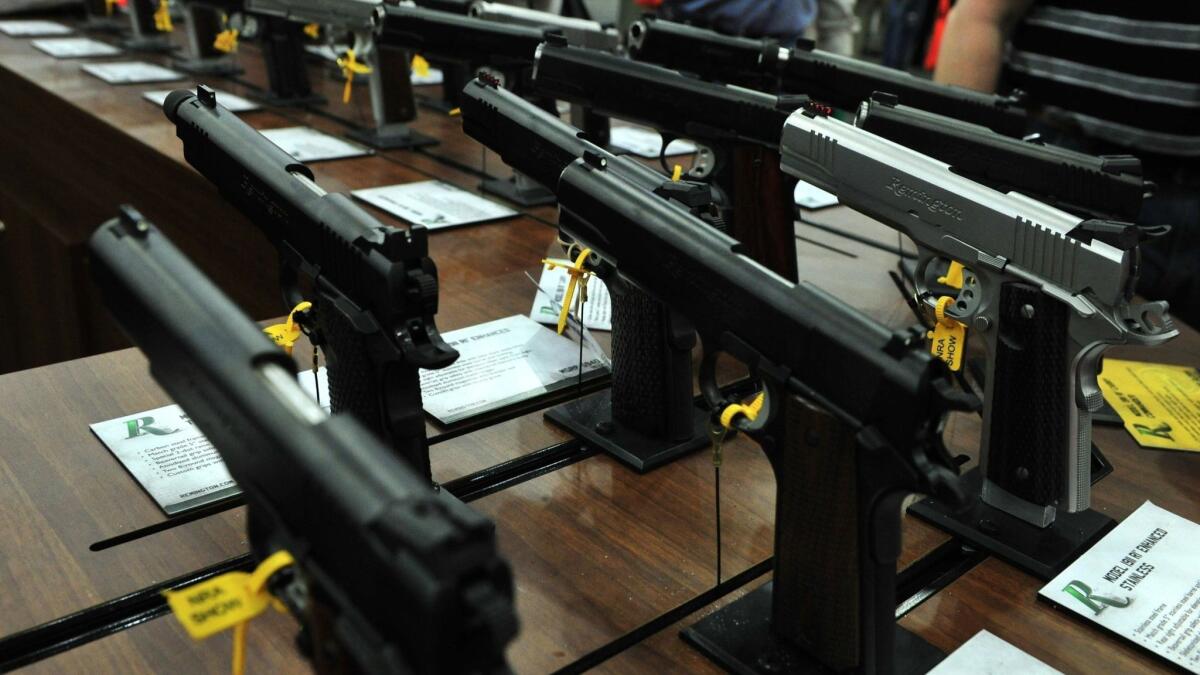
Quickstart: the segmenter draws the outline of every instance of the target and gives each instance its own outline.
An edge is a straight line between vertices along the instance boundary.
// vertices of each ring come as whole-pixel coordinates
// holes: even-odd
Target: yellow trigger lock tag
[[[272,604],[272,597],[265,589],[267,580],[278,571],[295,563],[292,557],[287,551],[279,551],[263,561],[253,573],[241,572],[230,572],[175,591],[164,591],[164,595],[173,614],[193,639],[201,640],[256,617]]]
[[[674,167],[671,179],[673,182],[677,182],[681,180],[682,174],[682,166],[677,163]]]
[[[418,54],[413,56],[411,67],[414,74],[420,77],[428,77],[430,74],[430,65],[426,59]]]
[[[303,32],[309,37],[314,40],[319,38],[321,28],[319,23],[308,23],[303,28]]]
[[[291,354],[294,345],[301,335],[301,330],[295,319],[296,314],[312,308],[311,302],[305,301],[296,305],[289,314],[285,323],[272,325],[263,329],[266,334],[278,345],[284,349],[286,353]]]
[[[738,414],[743,415],[751,421],[755,420],[760,412],[764,402],[765,396],[764,392],[759,392],[753,400],[747,404],[732,404],[726,407],[721,413],[719,419],[721,426],[727,429],[732,427],[734,419]]]
[[[235,29],[228,29],[218,33],[214,39],[213,48],[223,53],[232,53],[237,51],[239,31]]]
[[[456,107],[447,111],[447,115],[453,117],[461,115],[461,107]]]
[[[574,263],[564,260],[545,259],[541,261],[551,269],[561,267],[569,273],[570,279],[563,300],[556,331],[561,335],[565,330],[572,300],[578,285],[581,295],[586,294],[587,279],[591,273],[583,269],[583,264],[591,254],[591,249],[583,248]]]
[[[160,0],[158,7],[153,16],[156,29],[160,32],[173,32],[173,23],[170,14],[169,0]]]
[[[952,260],[945,276],[942,276],[937,279],[938,283],[957,289],[961,289],[963,285],[963,273],[964,267],[961,263]]]
[[[372,72],[370,66],[357,61],[354,49],[347,49],[344,57],[337,59],[337,64],[341,69],[346,80],[343,91],[342,103],[349,103],[351,96],[351,89],[355,74],[368,74]]]
[[[960,322],[945,315],[946,306],[954,302],[954,298],[947,296],[942,296],[935,305],[935,314],[936,322],[933,330],[926,334],[931,340],[930,353],[947,364],[951,370],[958,372],[961,368],[965,344],[966,326]]]

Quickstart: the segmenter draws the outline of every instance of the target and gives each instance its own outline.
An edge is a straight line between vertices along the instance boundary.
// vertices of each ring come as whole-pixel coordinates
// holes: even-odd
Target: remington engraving
[[[900,178],[893,177],[891,184],[884,188],[897,196],[918,202],[931,212],[943,214],[962,222],[962,210],[947,203],[922,190],[904,184]]]

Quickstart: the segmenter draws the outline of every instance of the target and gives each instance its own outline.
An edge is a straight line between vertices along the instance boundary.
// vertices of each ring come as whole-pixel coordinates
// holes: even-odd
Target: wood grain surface
[[[122,202],[134,202],[257,320],[281,314],[274,255],[264,239],[184,163],[172,125],[139,94],[168,85],[110,86],[80,72],[77,61],[56,61],[19,40],[0,36],[0,158],[0,220],[7,226],[0,244],[0,372],[95,353],[125,344],[90,287],[83,250],[88,234]],[[89,550],[94,542],[164,521],[164,516],[90,432],[87,424],[167,404],[138,351],[127,349],[0,376],[0,599],[0,637],[236,556],[246,550],[243,510],[232,510],[102,551]],[[708,589],[714,576],[713,471],[702,451],[646,475],[636,475],[606,456],[596,456],[476,501],[473,506],[496,521],[502,551],[513,564],[522,632],[508,653],[517,672],[540,673],[562,666]],[[1103,663],[1121,671],[1161,667],[1130,647],[1035,600],[1037,581],[991,559],[912,611],[901,623],[945,650],[953,649],[985,627],[1065,672],[1086,672]],[[507,221],[432,233],[429,244],[442,281],[438,325],[445,331],[529,310],[533,289],[527,278],[554,239],[554,209],[544,206]],[[799,276],[892,327],[914,322],[886,274],[898,261],[894,253],[829,232],[840,228],[885,248],[897,244],[892,230],[838,208],[807,214],[822,227],[796,224]],[[473,190],[482,173],[507,176],[507,169],[461,133],[456,119],[424,109],[412,126],[442,141],[434,148],[312,164],[319,184],[333,191],[436,178]],[[230,646],[227,634],[197,645],[169,618],[146,623],[30,666],[30,672],[226,672]],[[1195,492],[1200,466],[1192,455],[1138,449],[1122,430],[1097,428],[1095,440],[1117,468],[1095,491],[1095,507],[1119,520],[1147,498],[1186,517],[1200,520]],[[728,444],[722,477],[723,551],[726,574],[735,574],[771,555],[775,481],[761,451],[742,438]],[[443,482],[564,440],[566,435],[534,413],[433,446],[434,477]],[[679,629],[743,593],[739,591],[602,665],[600,672],[716,672],[676,636]],[[242,114],[257,129],[305,124],[336,134],[347,130],[334,116],[363,124],[366,87],[357,87],[349,107],[337,101],[341,86],[315,65],[312,79],[332,103],[316,112],[293,109]],[[308,667],[291,648],[295,625],[289,617],[270,615],[250,630],[249,672],[304,672]],[[902,568],[947,540],[939,531],[906,516]],[[1158,352],[1122,351],[1122,356],[1189,364],[1200,362],[1200,340],[1187,329],[1179,340]],[[950,447],[971,456],[979,435],[978,418],[957,414],[947,428]],[[252,46],[242,53],[248,83],[262,77]],[[216,87],[242,95],[252,91],[240,83],[218,82]],[[388,225],[405,224],[368,207]]]

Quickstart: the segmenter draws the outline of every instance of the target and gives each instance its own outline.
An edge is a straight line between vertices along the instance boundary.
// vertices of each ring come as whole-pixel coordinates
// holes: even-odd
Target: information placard
[[[260,133],[299,162],[312,162],[348,158],[372,154],[370,150],[357,144],[319,131],[309,127],[298,126],[263,130]]]
[[[422,225],[432,230],[485,222],[517,216],[518,212],[513,209],[436,179],[411,183],[356,190],[352,192],[354,196],[407,222]]]
[[[137,61],[127,61],[123,62],[115,62],[84,64],[81,69],[109,84],[133,84],[170,81],[187,79],[187,75],[155,64]]]
[[[617,151],[624,151],[643,158],[659,158],[662,140],[661,135],[656,131],[639,127],[613,125],[610,132],[610,145]],[[688,155],[694,153],[697,149],[695,144],[687,140],[677,139],[668,146],[666,156]]]
[[[530,316],[533,320],[546,325],[557,326],[562,305],[570,278],[569,273],[562,267],[551,268],[544,264]],[[589,330],[612,331],[611,298],[603,281],[593,275],[587,282],[587,301],[583,303],[584,325]],[[574,305],[571,309],[574,314]]]
[[[167,515],[174,515],[237,494],[241,492],[229,474],[218,452],[178,405],[171,405],[144,412],[91,425],[91,429]]]
[[[443,338],[460,352],[460,358],[448,368],[421,371],[421,384],[425,411],[444,424],[451,424],[574,385],[578,381],[580,345],[527,317],[518,315],[446,333]],[[583,380],[588,380],[608,372],[603,356],[585,348],[583,355]]]
[[[33,40],[29,43],[36,49],[56,58],[62,59],[117,55],[121,53],[120,49],[105,43],[88,38],[80,37],[57,38]]]
[[[1147,501],[1040,591],[1042,597],[1194,673],[1200,673],[1200,526]]]
[[[6,20],[0,22],[0,32],[13,37],[28,37],[58,35],[67,35],[73,33],[71,28],[58,22],[39,20]]]
[[[981,630],[928,673],[928,675],[1014,675],[1018,673],[1022,675],[1061,675],[1060,671],[1056,670],[986,630]]]

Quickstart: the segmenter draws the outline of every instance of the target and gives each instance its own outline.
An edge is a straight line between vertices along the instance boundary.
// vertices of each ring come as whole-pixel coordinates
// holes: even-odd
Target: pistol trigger
[[[659,154],[659,160],[662,170],[668,174],[672,174],[672,169],[667,162],[667,150],[669,146],[677,137],[661,133],[660,132],[661,144]]]

